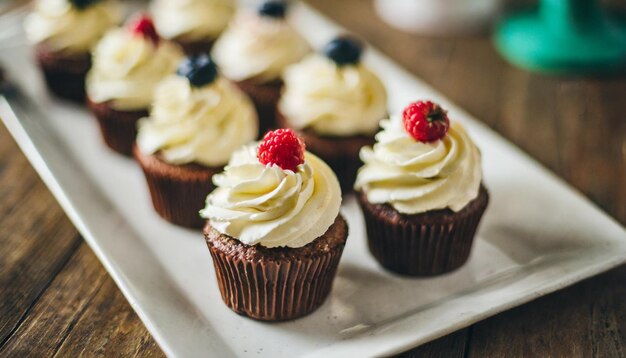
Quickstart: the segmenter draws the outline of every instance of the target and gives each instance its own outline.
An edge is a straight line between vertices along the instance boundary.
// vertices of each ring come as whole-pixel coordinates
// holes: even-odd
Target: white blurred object
[[[0,0],[0,50],[2,50],[24,46],[27,44],[23,33],[22,23],[29,10],[29,5],[30,1],[24,0]]]
[[[484,29],[494,20],[500,9],[501,0],[374,0],[374,5],[380,17],[390,25],[404,31],[412,33],[438,36],[465,35],[475,33]]]

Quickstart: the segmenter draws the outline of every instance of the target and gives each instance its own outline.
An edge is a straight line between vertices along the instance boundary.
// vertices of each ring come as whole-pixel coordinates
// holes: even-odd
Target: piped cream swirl
[[[219,78],[210,84],[199,88],[193,87],[185,77],[173,75],[163,81],[155,91],[155,98],[150,117],[140,120],[137,141],[140,150],[147,155],[160,152],[164,160],[172,164],[184,164],[193,162],[212,167],[222,166],[226,164],[231,154],[243,145],[255,139],[257,132],[258,121],[252,103],[239,89],[223,78]]]
[[[258,244],[267,247],[302,247],[324,234],[333,223],[338,215],[341,203],[341,191],[335,174],[322,160],[307,152],[305,156],[305,163],[298,166],[297,171],[284,170],[275,165],[262,165],[256,158],[257,145],[249,145],[234,153],[224,172],[213,177],[214,184],[218,187],[207,198],[206,207],[201,211],[201,215],[209,220],[211,226],[220,232],[237,239],[245,244],[252,245]]]
[[[25,20],[25,28],[28,39],[33,43],[44,43],[53,51],[73,54],[88,53],[108,29],[114,26],[120,21],[121,15],[119,4],[115,1],[101,1],[82,9],[75,8],[68,0],[37,0],[34,6],[34,10]]]
[[[235,10],[235,4],[233,0],[156,0],[152,8],[155,24],[160,35],[167,39],[198,40],[212,39],[216,38],[226,27]]]
[[[286,67],[300,60],[312,50],[304,38],[285,20],[261,16],[251,12],[244,10],[237,14],[231,23],[216,42],[212,51],[212,56],[226,77],[235,81],[241,81],[251,79],[259,83],[264,83],[278,80]]]
[[[416,214],[434,210],[449,208],[454,211],[459,211],[478,196],[482,175],[480,153],[460,123],[452,122],[447,134],[443,139],[429,143],[423,143],[415,140],[405,131],[401,118],[395,116],[381,122],[383,130],[376,135],[377,143],[372,147],[364,147],[361,151],[361,158],[365,165],[359,170],[355,188],[364,191],[369,202],[377,204],[387,203],[400,212],[406,214]]]
[[[154,90],[158,83],[167,76],[175,72],[177,66],[182,59],[183,54],[179,47],[167,41],[162,41],[157,45],[153,44],[150,40],[124,29],[115,29],[108,32],[95,48],[93,55],[93,66],[86,79],[86,88],[90,100],[97,103],[111,101],[112,107],[118,110],[139,110],[148,108],[153,100]]]
[[[280,111],[294,128],[298,129],[311,128],[318,134],[335,136],[347,136],[363,134],[368,135],[374,134],[379,127],[379,121],[387,115],[387,97],[385,89],[379,78],[362,64],[338,66],[331,60],[319,54],[309,56],[301,62],[287,68],[284,74],[284,91],[279,104]]]

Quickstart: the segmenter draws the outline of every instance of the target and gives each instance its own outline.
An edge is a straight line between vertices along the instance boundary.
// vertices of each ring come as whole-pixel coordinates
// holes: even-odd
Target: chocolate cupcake
[[[204,231],[208,247],[212,257],[222,298],[226,305],[237,313],[259,320],[270,321],[290,320],[309,314],[320,306],[328,296],[348,234],[347,224],[340,214],[341,194],[337,178],[329,167],[314,155],[304,151],[304,144],[290,129],[281,129],[268,133],[259,146],[249,145],[234,153],[224,172],[213,177],[217,188],[207,197],[206,206],[200,214],[209,220]]]
[[[34,45],[35,58],[43,72],[44,78],[49,90],[59,97],[83,103],[85,96],[85,77],[91,66],[91,59],[90,50],[108,29],[116,25],[120,19],[120,12],[116,3],[112,1],[96,0],[87,1],[69,0],[39,0],[35,2],[33,12],[25,19],[25,28],[28,39]]]
[[[215,44],[212,54],[225,76],[235,82],[245,92],[250,96],[254,103],[260,118],[260,133],[261,137],[268,129],[276,128],[275,117],[275,110],[282,86],[281,74],[286,67],[301,60],[311,50],[306,40],[286,21],[287,7],[286,3],[279,1],[268,1],[261,4],[255,13],[245,9],[236,14],[233,20],[225,31]]]
[[[124,155],[131,155],[134,142],[137,133],[136,126],[139,119],[146,116],[153,97],[154,89],[161,80],[174,72],[183,55],[179,47],[172,43],[160,39],[150,18],[146,16],[138,16],[131,20],[125,29],[114,29],[107,33],[94,49],[93,58],[93,66],[86,78],[87,104],[97,119],[105,142],[110,148]]]
[[[211,181],[213,175],[220,172],[224,167],[209,167],[194,163],[174,165],[167,162],[160,153],[149,155],[144,154],[136,145],[133,152],[135,158],[144,172],[150,193],[153,206],[158,214],[167,221],[180,226],[192,228],[201,228],[205,222],[198,216],[198,212],[203,206],[206,193],[211,192],[214,188]]]
[[[396,273],[413,276],[429,276],[449,272],[462,266],[468,259],[478,226],[489,200],[488,193],[482,183],[481,157],[479,151],[461,125],[455,121],[451,125],[446,112],[439,106],[426,100],[409,104],[401,116],[394,116],[381,122],[383,130],[376,135],[377,142],[372,148],[366,147],[361,150],[361,158],[365,164],[359,171],[355,186],[358,191],[358,200],[364,215],[370,251],[382,266]]]
[[[360,62],[362,49],[359,42],[348,37],[340,37],[327,44],[321,54],[312,54],[299,63],[287,68],[283,77],[285,84],[282,96],[278,104],[277,119],[279,125],[300,131],[309,150],[317,155],[330,165],[340,179],[343,193],[352,191],[357,170],[362,164],[358,157],[361,147],[374,144],[374,135],[379,127],[379,121],[385,117],[387,112],[387,98],[385,89],[378,77]]]
[[[99,103],[93,102],[88,96],[86,100],[87,105],[97,120],[102,138],[105,144],[110,148],[119,153],[126,155],[130,155],[137,133],[136,128],[138,119],[149,116],[148,110],[144,109],[134,110],[116,110],[110,101]]]
[[[257,117],[250,100],[232,83],[218,76],[217,69],[208,55],[199,55],[187,58],[180,65],[176,75],[172,75],[161,82],[155,91],[155,98],[150,117],[141,119],[138,124],[139,130],[134,155],[144,172],[151,195],[154,208],[164,219],[181,226],[201,228],[204,222],[197,213],[203,208],[206,195],[214,189],[211,179],[214,174],[222,171],[232,152],[255,138],[257,133]]]
[[[156,27],[161,36],[180,45],[187,54],[195,54],[208,53],[215,41],[226,27],[235,10],[235,0],[155,0],[151,8]]]

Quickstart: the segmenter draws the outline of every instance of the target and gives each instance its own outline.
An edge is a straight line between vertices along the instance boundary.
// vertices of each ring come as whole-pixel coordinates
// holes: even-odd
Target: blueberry
[[[287,4],[282,1],[267,1],[259,5],[258,12],[261,16],[265,16],[273,18],[278,18],[280,19],[285,17],[286,12],[287,8]]]
[[[211,83],[217,78],[217,68],[215,63],[209,55],[205,54],[200,54],[187,57],[182,61],[177,70],[177,75],[186,77],[193,87],[200,87]]]
[[[69,2],[75,7],[80,10],[82,10],[97,2],[102,1],[100,0],[70,0]]]
[[[357,40],[347,36],[342,36],[331,41],[324,47],[323,52],[326,56],[332,60],[338,65],[340,66],[352,64],[357,64],[360,60],[362,52],[362,44]]]

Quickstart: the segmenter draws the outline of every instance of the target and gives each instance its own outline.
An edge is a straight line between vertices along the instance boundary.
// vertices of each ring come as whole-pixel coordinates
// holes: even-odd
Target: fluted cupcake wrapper
[[[268,321],[281,321],[294,319],[307,315],[322,305],[330,293],[341,255],[343,250],[343,245],[316,256],[302,257],[292,260],[249,260],[238,255],[237,251],[225,252],[216,247],[207,238],[207,243],[212,257],[222,298],[225,304],[237,313],[259,320]]]
[[[42,70],[46,84],[49,90],[57,96],[66,99],[82,103],[85,98],[85,77],[91,66],[91,59],[89,54],[85,54],[77,57],[64,57],[63,55],[50,52],[40,45],[35,48],[37,62],[38,62]]]
[[[176,166],[165,163],[153,156],[143,155],[135,145],[134,156],[144,172],[155,211],[164,219],[176,225],[192,228],[200,228],[204,226],[205,220],[200,217],[199,212],[204,206],[206,197],[214,188],[212,181],[212,176],[223,168],[201,167],[197,165],[188,165]]]
[[[257,112],[259,121],[259,136],[260,138],[269,130],[277,128],[276,117],[276,106],[279,100],[281,90],[283,85],[282,81],[276,81],[265,84],[260,84],[256,83],[252,80],[243,80],[235,83],[239,88],[249,96],[253,103]]]
[[[86,100],[89,108],[96,118],[98,122],[103,140],[108,147],[121,154],[128,156],[132,156],[132,150],[137,134],[137,123],[139,119],[148,116],[148,110],[128,111],[119,111],[111,108],[109,103],[96,103],[87,98]]]
[[[464,209],[455,215],[431,213],[427,219],[423,221],[401,215],[393,217],[382,215],[380,210],[375,210],[381,205],[369,203],[364,195],[360,193],[359,202],[363,212],[367,231],[369,249],[372,254],[382,266],[398,274],[413,276],[430,276],[450,272],[460,267],[468,260],[477,229],[488,202],[488,194],[482,187],[479,196]]]

